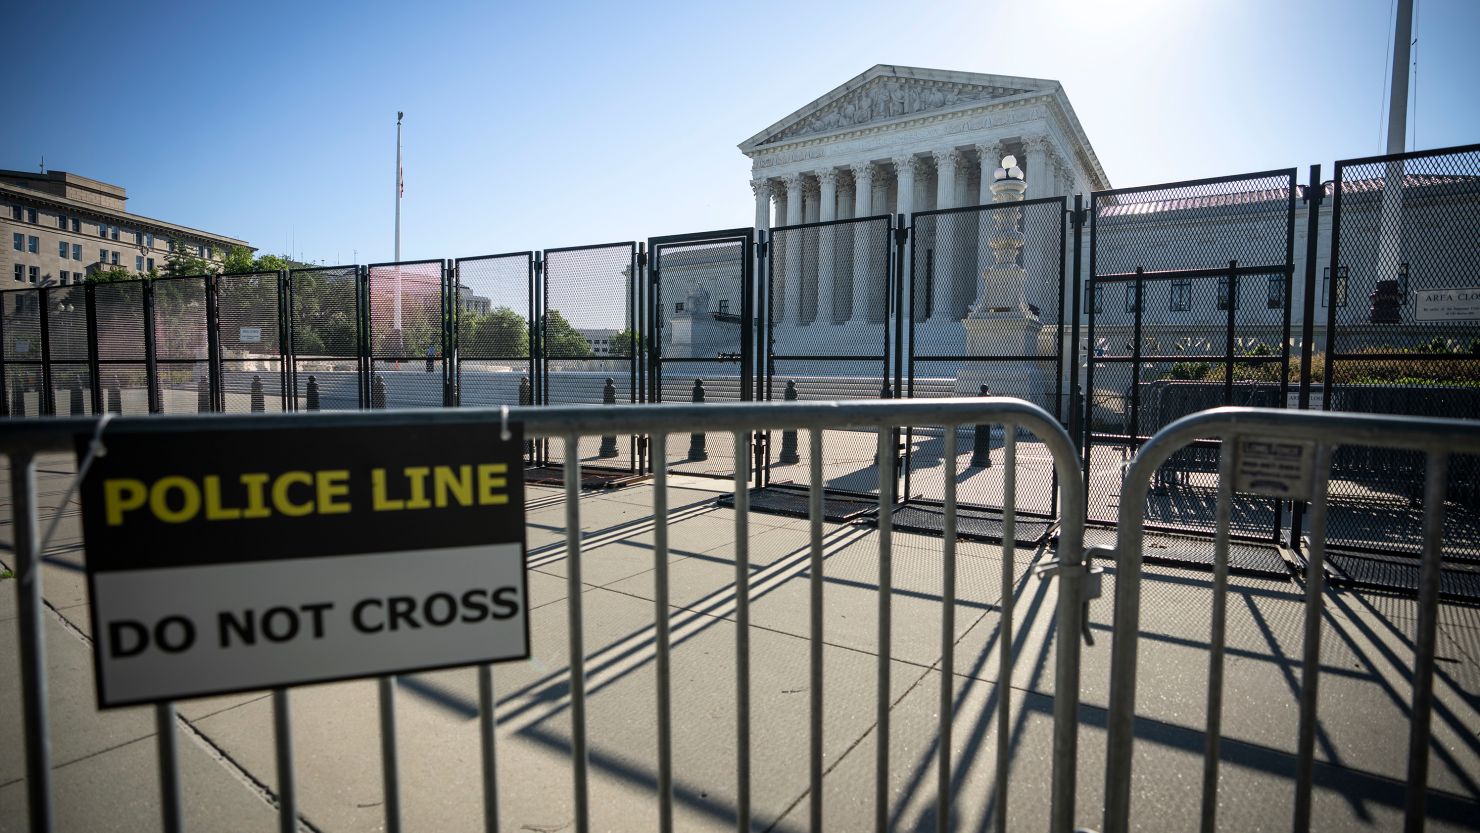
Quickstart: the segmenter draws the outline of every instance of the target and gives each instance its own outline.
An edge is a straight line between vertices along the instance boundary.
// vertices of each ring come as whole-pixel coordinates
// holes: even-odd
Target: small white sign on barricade
[[[1234,491],[1259,494],[1294,501],[1309,501],[1312,495],[1314,460],[1314,443],[1307,441],[1277,440],[1257,438],[1240,438],[1234,448]]]
[[[244,327],[239,327],[239,341],[242,343],[260,343],[262,339],[262,327]]]
[[[1428,289],[1416,291],[1415,317],[1416,321],[1480,321],[1480,287],[1467,287]]]

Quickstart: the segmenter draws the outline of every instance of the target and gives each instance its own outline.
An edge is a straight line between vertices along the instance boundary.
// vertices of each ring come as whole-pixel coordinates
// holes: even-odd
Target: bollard
[[[254,374],[250,389],[250,410],[254,413],[261,413],[265,412],[265,393],[262,381],[259,375]]]
[[[210,396],[209,381],[205,378],[201,378],[198,382],[197,390],[198,394],[198,413],[208,413],[212,411]]]
[[[120,389],[115,386],[107,389],[107,398],[106,409],[109,413],[122,414],[123,412]]]
[[[980,424],[975,426],[975,434],[972,457],[968,467],[981,468],[991,467],[991,424]],[[990,396],[989,387],[984,384],[980,386],[981,396]]]
[[[84,403],[84,398],[83,389],[79,387],[73,387],[70,391],[70,414],[73,416],[81,416],[87,413]]]
[[[12,390],[11,402],[9,415],[13,417],[25,417],[25,409],[24,392],[18,387]]]
[[[532,405],[532,390],[530,380],[527,376],[522,376],[519,383],[518,394],[518,404],[522,407]],[[534,440],[526,439],[525,444],[524,454],[532,456],[534,452]]]
[[[708,460],[705,444],[705,436],[703,432],[692,433],[687,460],[693,462]],[[692,392],[692,403],[703,404],[705,400],[705,393],[702,380],[696,378]]]
[[[315,376],[310,375],[306,386],[306,393],[305,398],[307,411],[318,411],[320,408],[320,391]]]
[[[374,377],[372,384],[372,390],[371,405],[372,409],[386,409],[387,405],[386,390],[385,384],[381,375],[377,373]]]
[[[782,434],[782,439],[778,462],[786,465],[799,463],[798,444],[798,437],[796,429],[785,429]],[[795,380],[788,380],[783,397],[784,401],[796,401],[797,393]]]
[[[618,457],[617,439],[615,435],[602,435],[599,457],[604,458]],[[616,387],[613,378],[607,378],[603,387],[602,400],[603,405],[616,405]]]

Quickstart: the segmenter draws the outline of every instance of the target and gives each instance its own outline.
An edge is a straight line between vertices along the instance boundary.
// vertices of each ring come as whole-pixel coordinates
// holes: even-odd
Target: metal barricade
[[[1185,448],[1211,438],[1219,443],[1217,502],[1201,806],[1201,831],[1214,831],[1218,801],[1219,755],[1224,688],[1231,507],[1234,493],[1237,450],[1245,439],[1302,445],[1311,472],[1307,560],[1306,568],[1293,826],[1297,832],[1311,829],[1327,531],[1332,455],[1336,448],[1360,447],[1402,450],[1426,455],[1422,560],[1420,572],[1404,808],[1405,830],[1423,829],[1430,745],[1430,718],[1433,713],[1437,623],[1448,463],[1452,456],[1480,454],[1480,423],[1455,420],[1224,407],[1185,416],[1162,429],[1142,446],[1124,477],[1115,551],[1116,578],[1105,782],[1104,833],[1123,833],[1131,828],[1132,764],[1136,714],[1137,657],[1141,627],[1143,527],[1149,489],[1160,466]]]
[[[246,431],[292,427],[375,427],[477,425],[498,432],[505,419],[522,423],[527,436],[548,438],[563,445],[568,599],[568,673],[575,831],[590,830],[587,652],[583,638],[581,485],[578,446],[583,436],[649,435],[654,446],[653,548],[657,750],[656,797],[660,830],[672,831],[674,814],[673,723],[671,708],[671,625],[666,447],[674,434],[684,439],[697,428],[731,435],[737,466],[733,476],[735,556],[734,588],[736,697],[735,829],[744,833],[752,827],[752,688],[750,523],[748,453],[752,432],[800,428],[811,433],[811,483],[823,483],[822,443],[816,441],[824,430],[848,429],[874,432],[879,446],[878,607],[875,737],[890,738],[894,576],[890,514],[895,473],[894,434],[898,429],[927,426],[942,428],[946,460],[956,460],[956,427],[999,423],[1007,440],[1003,595],[998,716],[996,830],[1006,831],[1007,761],[1013,743],[1007,694],[1013,672],[1012,628],[1016,447],[1018,429],[1029,431],[1051,452],[1061,494],[1062,521],[1056,561],[1039,569],[1059,575],[1056,632],[1079,635],[1083,626],[1087,567],[1083,561],[1084,491],[1074,445],[1055,418],[1035,404],[1008,398],[647,406],[604,406],[278,414],[246,416],[118,418],[120,429],[147,420],[156,431],[200,427],[203,419],[219,430]],[[32,831],[50,831],[53,823],[46,687],[36,483],[38,453],[71,451],[76,437],[95,434],[98,418],[8,421],[0,427],[0,451],[10,459],[18,582],[28,792]],[[812,830],[824,830],[823,691],[824,562],[822,488],[810,490],[809,812]],[[942,832],[952,828],[953,625],[956,605],[955,477],[945,477],[941,684],[935,756],[939,780],[935,826]],[[1074,818],[1080,643],[1071,638],[1057,640],[1052,769],[1052,826],[1054,833],[1070,833]],[[272,698],[280,828],[295,831],[298,822],[289,690],[277,689]],[[395,714],[395,677],[382,677],[379,706],[386,830],[402,830]],[[173,703],[155,707],[164,829],[182,829],[176,718]],[[498,825],[493,666],[478,666],[484,826],[492,832]],[[876,743],[874,806],[877,830],[890,825],[890,743]]]

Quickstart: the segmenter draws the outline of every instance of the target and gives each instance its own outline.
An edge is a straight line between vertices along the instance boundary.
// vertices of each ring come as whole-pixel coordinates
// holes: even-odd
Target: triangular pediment
[[[963,109],[979,103],[1041,93],[1050,93],[1058,88],[1057,82],[1049,80],[882,65],[876,66],[798,110],[740,145],[743,152],[807,137],[846,131],[878,123],[913,118],[935,111]]]

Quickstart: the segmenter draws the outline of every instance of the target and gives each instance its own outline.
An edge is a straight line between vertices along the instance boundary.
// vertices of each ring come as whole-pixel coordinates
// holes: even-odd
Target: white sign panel
[[[1419,321],[1480,321],[1480,286],[1440,289],[1425,289],[1416,291],[1415,319]]]
[[[242,343],[261,343],[262,329],[259,327],[241,327],[239,330],[239,341]]]
[[[80,490],[99,708],[525,658],[529,652],[525,558],[522,430],[510,423],[508,440],[479,426],[448,426],[432,431],[395,427],[148,430],[122,428],[109,432],[107,456],[95,457]],[[78,438],[79,454],[85,454],[89,437]]]
[[[1307,410],[1323,410],[1324,404],[1324,390],[1309,390],[1308,406]],[[1287,393],[1286,408],[1292,410],[1299,409],[1299,392],[1296,390]]]
[[[1314,461],[1314,444],[1308,441],[1298,441],[1252,438],[1238,439],[1235,449],[1233,490],[1237,492],[1260,494],[1287,500],[1308,501],[1312,493]]]

